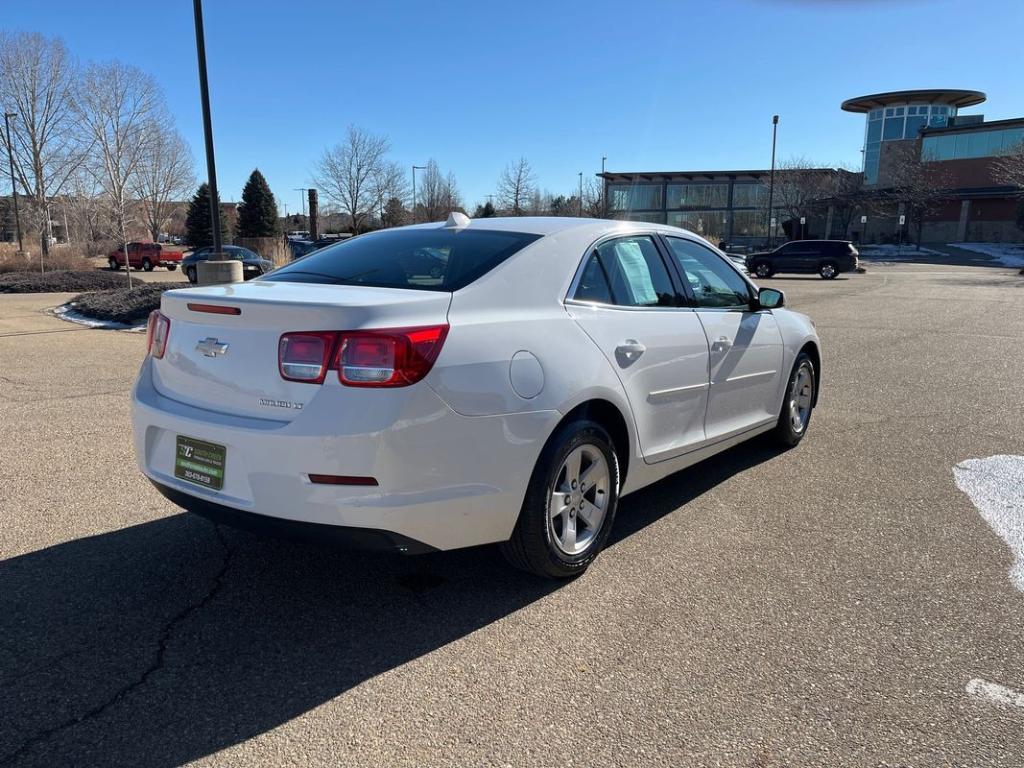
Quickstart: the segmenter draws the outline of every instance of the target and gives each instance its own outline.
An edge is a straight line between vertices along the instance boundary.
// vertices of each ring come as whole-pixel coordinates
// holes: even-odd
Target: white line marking
[[[993,531],[1007,543],[1016,559],[1010,573],[1011,582],[1020,590],[1024,592],[1024,456],[1010,455],[997,455],[982,459],[965,460],[954,467],[953,472],[956,485],[966,494]]]
[[[978,678],[973,678],[966,684],[966,692],[971,696],[1001,706],[1011,706],[1024,709],[1024,694],[1010,688]]]

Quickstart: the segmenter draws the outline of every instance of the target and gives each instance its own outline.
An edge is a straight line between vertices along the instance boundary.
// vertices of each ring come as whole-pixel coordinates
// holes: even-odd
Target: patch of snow
[[[147,329],[145,322],[130,325],[128,324],[111,321],[98,320],[79,313],[71,304],[65,304],[51,310],[56,317],[81,325],[99,329],[122,330],[133,332],[143,332]]]
[[[893,244],[866,244],[857,246],[860,256],[871,257],[882,257],[889,258],[898,257],[909,258],[917,256],[942,256],[946,254],[924,247],[918,248],[913,244],[905,244],[901,246]]]
[[[966,691],[970,696],[984,700],[997,705],[1024,708],[1024,694],[1010,688],[978,678],[973,678],[967,684]]]
[[[970,459],[957,464],[953,470],[956,485],[966,494],[993,531],[1005,541],[1016,559],[1010,573],[1011,580],[1018,589],[1024,592],[1024,456],[1014,455],[996,455],[983,459]]]
[[[1024,267],[1024,245],[1009,243],[980,243],[962,242],[960,243],[952,243],[948,245],[961,249],[970,251],[991,257],[1008,267]]]

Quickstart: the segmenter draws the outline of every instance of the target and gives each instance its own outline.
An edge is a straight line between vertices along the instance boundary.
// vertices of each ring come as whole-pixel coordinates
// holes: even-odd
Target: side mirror
[[[785,300],[784,293],[779,290],[771,288],[761,288],[755,300],[755,305],[760,309],[771,309],[780,308],[785,305]]]

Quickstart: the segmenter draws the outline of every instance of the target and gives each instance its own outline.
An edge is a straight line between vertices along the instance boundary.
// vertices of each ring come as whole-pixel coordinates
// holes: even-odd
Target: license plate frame
[[[226,446],[183,435],[176,435],[174,477],[207,489],[219,491],[223,489],[226,460]]]

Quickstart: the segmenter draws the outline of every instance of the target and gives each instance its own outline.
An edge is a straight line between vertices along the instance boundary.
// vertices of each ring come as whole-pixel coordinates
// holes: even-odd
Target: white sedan
[[[693,234],[669,226],[567,218],[470,219],[454,213],[447,222],[385,230],[329,246],[249,283],[168,291],[150,319],[147,354],[133,392],[134,441],[140,468],[164,495],[186,510],[232,525],[408,553],[499,543],[513,565],[547,577],[581,574],[606,543],[621,496],[769,430],[786,446],[796,445],[806,433],[820,382],[820,343],[809,318],[783,308],[782,292],[755,287],[724,255]]]

